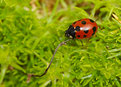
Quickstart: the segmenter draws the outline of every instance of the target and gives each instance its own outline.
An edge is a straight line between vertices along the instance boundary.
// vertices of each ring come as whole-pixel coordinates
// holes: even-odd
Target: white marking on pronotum
[[[80,30],[83,30],[82,26],[81,28],[80,26]]]

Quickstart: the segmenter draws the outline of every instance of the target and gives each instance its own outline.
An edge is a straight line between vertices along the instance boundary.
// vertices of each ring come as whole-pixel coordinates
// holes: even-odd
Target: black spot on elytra
[[[80,31],[80,27],[78,26],[76,26],[75,30],[78,31]]]
[[[87,35],[82,36],[85,38]]]
[[[94,35],[96,30],[96,27],[93,27],[93,34],[91,35]]]
[[[94,22],[91,18],[90,21],[91,22],[93,23]]]
[[[86,24],[86,21],[83,21],[80,23],[85,24]]]
[[[93,32],[97,31],[96,30],[96,27],[93,27]]]
[[[77,35],[77,37],[80,37],[80,35]]]
[[[89,30],[84,30],[85,33],[88,33]]]

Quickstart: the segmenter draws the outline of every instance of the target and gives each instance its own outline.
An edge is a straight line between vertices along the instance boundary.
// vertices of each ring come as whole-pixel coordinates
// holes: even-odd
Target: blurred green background
[[[121,0],[0,0],[0,87],[121,87],[121,20]],[[68,29],[69,25],[75,21],[84,18],[88,18],[92,19],[96,21],[99,27],[95,37],[93,36],[88,42],[86,39],[82,40],[84,44],[84,47],[79,40],[73,40],[61,47],[60,47],[55,56],[55,58],[49,70],[45,76],[41,77],[31,77],[31,79],[27,80],[29,74],[41,75],[47,67],[49,63],[54,51],[58,44],[67,39],[69,39],[65,37],[64,31]]]

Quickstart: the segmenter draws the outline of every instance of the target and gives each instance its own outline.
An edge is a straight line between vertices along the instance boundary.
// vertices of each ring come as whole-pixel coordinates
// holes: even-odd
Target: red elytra
[[[98,27],[96,23],[96,21],[95,23],[92,19],[84,18],[86,19],[82,19],[77,21],[73,23],[71,23],[73,24],[69,26],[68,30],[66,30],[65,34],[66,36],[74,39],[74,38],[79,39],[89,38],[94,35],[97,31]]]

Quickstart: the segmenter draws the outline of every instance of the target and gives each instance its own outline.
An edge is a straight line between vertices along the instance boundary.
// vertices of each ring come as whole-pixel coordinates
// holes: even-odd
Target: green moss
[[[121,28],[121,24],[119,20],[121,20],[121,5],[120,0],[85,0],[69,1],[73,3],[68,4],[62,0],[57,0],[51,14],[45,4],[43,3],[41,7],[42,13],[36,13],[39,9],[39,1],[35,1],[38,7],[35,11],[31,11],[30,0],[26,0],[26,2],[21,3],[22,0],[19,1],[15,0],[10,1],[8,0],[1,0],[0,3],[0,70],[1,68],[0,75],[0,82],[2,87],[44,87],[44,86],[49,87],[56,87],[54,86],[61,87],[120,87],[121,85]],[[27,75],[23,73],[33,73],[37,75],[41,75],[44,71],[49,63],[54,51],[58,44],[67,39],[64,33],[65,31],[71,23],[82,18],[90,18],[96,20],[99,27],[97,34],[96,32],[96,37],[92,37],[89,41],[83,39],[84,47],[79,40],[73,40],[68,43],[60,48],[57,52],[54,60],[49,70],[45,76],[41,77],[32,77],[29,83],[27,83]],[[117,15],[118,19],[117,21],[112,15],[113,14]],[[58,8],[62,5],[63,8],[60,9]],[[30,10],[25,10],[26,7]]]

